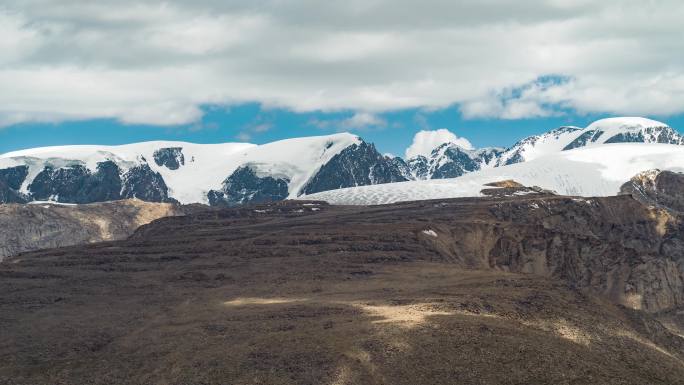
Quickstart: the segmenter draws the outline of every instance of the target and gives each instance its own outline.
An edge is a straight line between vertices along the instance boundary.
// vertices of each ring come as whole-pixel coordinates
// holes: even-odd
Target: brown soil
[[[514,228],[543,239],[545,228],[532,225],[543,218],[549,231],[564,220],[551,212],[516,217],[518,210],[538,201],[517,198],[506,201],[465,199],[442,202],[421,202],[378,207],[332,207],[316,203],[294,202],[201,213],[158,220],[138,230],[130,240],[26,253],[0,264],[0,384],[684,384],[684,341],[649,314],[612,304],[607,297],[594,296],[590,287],[554,275],[510,273],[520,261],[496,259],[506,254],[499,237],[511,235]],[[604,225],[623,236],[634,221],[646,235],[652,223],[634,213],[606,214],[613,208],[633,203],[625,196],[599,210]],[[569,216],[582,217],[569,198],[536,198],[563,207]],[[499,251],[490,267],[489,249],[485,260],[471,250],[490,246]],[[590,226],[575,231],[577,240],[595,230]],[[676,313],[666,326],[678,331]],[[466,223],[478,231],[463,233]]]

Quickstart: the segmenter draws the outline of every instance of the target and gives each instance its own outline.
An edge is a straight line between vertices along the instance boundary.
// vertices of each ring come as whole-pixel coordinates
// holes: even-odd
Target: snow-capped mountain
[[[583,147],[590,147],[604,144],[634,142],[645,143],[684,144],[684,137],[664,123],[640,117],[618,117],[599,120],[584,128],[568,126],[559,128],[540,135],[528,137],[520,141],[502,153],[497,162],[498,166],[507,165],[532,160],[553,153]]]
[[[118,146],[65,146],[30,149],[0,155],[0,202],[20,202],[49,200],[68,203],[85,203],[128,198],[137,198],[149,201],[178,201],[182,203],[198,202],[225,205],[293,198],[304,193],[315,193],[328,189],[407,180],[395,161],[379,154],[374,146],[351,134],[339,134],[326,136],[289,139],[261,145],[244,143],[200,144],[181,142],[149,142]]]
[[[575,149],[571,151],[559,151],[530,161],[476,171],[457,178],[413,181],[383,185],[348,188],[324,192],[301,197],[303,199],[323,200],[333,204],[349,204],[353,205],[382,204],[404,201],[480,196],[483,189],[489,188],[486,184],[500,181],[513,180],[527,186],[537,186],[565,195],[590,197],[615,195],[619,193],[622,185],[640,172],[655,169],[684,172],[684,146],[666,144],[619,143]]]
[[[444,143],[435,148],[428,157],[418,156],[407,160],[413,179],[419,180],[453,178],[472,172],[493,167],[498,167],[533,160],[554,153],[582,147],[588,147],[613,143],[635,142],[646,143],[684,144],[684,137],[664,123],[644,118],[630,117],[618,117],[599,120],[584,128],[569,126],[560,127],[545,133],[525,138],[506,149],[498,148],[486,148],[474,150],[465,149],[453,143]]]
[[[499,168],[549,157],[584,149],[608,146],[617,143],[652,143],[683,145],[684,137],[663,123],[643,118],[612,118],[596,121],[586,128],[562,127],[543,134],[526,138],[505,150],[500,148],[466,149],[454,143],[442,143],[427,156],[419,156],[406,160],[381,155],[374,146],[351,134],[289,139],[261,145],[245,143],[197,144],[182,142],[149,142],[118,146],[71,146],[49,147],[18,151],[0,155],[0,203],[40,201],[54,201],[66,203],[86,203],[131,198],[157,202],[206,203],[213,205],[228,205],[289,199],[335,189],[399,182],[456,178],[469,174],[486,175],[499,175]],[[559,171],[543,166],[547,175],[535,174],[539,168],[533,165],[530,172],[541,181],[529,178],[517,181],[554,189],[560,187],[543,179],[551,177],[562,181],[566,162],[550,162],[559,165]],[[564,193],[581,193],[588,190],[559,182]],[[479,193],[480,185],[476,183],[473,191]],[[469,183],[467,179],[459,178],[460,183]],[[664,168],[659,163],[652,168]],[[460,187],[451,192],[458,194]]]
[[[451,178],[458,177],[467,173],[494,166],[503,149],[499,148],[486,148],[475,150],[465,149],[454,143],[444,143],[433,150],[428,157],[420,155],[408,160],[407,163],[411,171],[413,179],[419,180]]]

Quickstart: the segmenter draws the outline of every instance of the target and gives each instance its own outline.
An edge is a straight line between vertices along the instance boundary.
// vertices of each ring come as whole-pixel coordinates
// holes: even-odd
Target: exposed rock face
[[[9,203],[26,203],[30,198],[19,192],[19,190],[28,173],[28,166],[18,166],[0,170],[0,203],[4,202]]]
[[[151,202],[174,202],[173,198],[169,198],[169,191],[163,178],[158,172],[154,172],[146,163],[132,168],[124,175],[122,183],[121,198],[127,199],[131,198],[135,198]]]
[[[430,179],[430,169],[429,160],[425,156],[419,155],[407,160],[407,164],[410,168],[413,179],[421,180]]]
[[[587,130],[589,131],[584,132],[569,144],[562,149],[565,151],[585,146],[590,143],[596,142],[602,135],[604,131],[591,130]]]
[[[649,206],[661,207],[680,212],[684,212],[684,174],[669,171],[649,170],[637,175],[621,187],[620,194],[630,195],[637,200]]]
[[[26,178],[29,170],[27,166],[18,166],[5,169],[0,169],[0,182],[4,183],[8,187],[15,190],[19,190],[22,184]]]
[[[433,150],[429,157],[425,157],[420,155],[409,160],[407,164],[409,165],[413,179],[423,180],[430,179],[436,179],[453,178],[461,176],[467,173],[479,170],[486,166],[495,164],[497,158],[501,153],[503,149],[495,148],[487,148],[476,150],[468,150],[452,143],[444,143]]]
[[[119,200],[121,201],[83,205],[67,205],[45,204],[18,205],[12,204],[0,205],[0,261],[6,257],[32,250],[58,247],[104,241],[123,239],[129,236],[140,226],[159,218],[184,214],[181,208],[172,204],[143,202],[138,200]]]
[[[133,198],[154,202],[166,202],[171,201],[168,195],[168,189],[160,174],[151,170],[147,164],[132,167],[121,176],[121,171],[115,162],[109,161],[98,163],[96,172],[92,172],[84,166],[79,164],[59,168],[47,167],[36,176],[28,187],[31,200],[43,201],[52,200],[64,203],[72,203],[81,204]]]
[[[268,175],[262,176],[258,176],[252,165],[246,165],[239,168],[224,181],[222,191],[211,190],[208,194],[208,199],[211,206],[232,206],[250,203],[260,203],[278,201],[286,199],[288,195],[288,188],[289,180],[283,177],[277,178]]]
[[[87,203],[120,199],[121,183],[118,167],[113,161],[98,163],[96,173],[91,173],[84,165],[76,165],[55,169],[51,167],[47,167],[37,175],[28,187],[29,192],[33,200],[58,200],[65,203]]]
[[[684,213],[684,174],[670,171],[650,170],[641,173],[635,176],[628,182],[622,185],[620,189],[620,194],[629,195],[645,205],[657,207],[682,213]]]
[[[402,158],[398,157],[394,157],[392,158],[388,158],[391,164],[397,169],[399,173],[404,179],[409,180],[414,180],[411,168]]]
[[[10,187],[4,182],[0,180],[0,202],[11,203],[25,203],[29,201],[28,197],[14,189]]]
[[[500,203],[491,207],[491,212],[501,225],[487,230],[486,241],[467,246],[474,253],[484,249],[480,256],[492,267],[513,271],[539,274],[563,279],[577,286],[589,289],[625,306],[650,311],[660,311],[684,304],[684,240],[680,220],[664,211],[649,209],[628,197],[594,199],[544,198],[536,201]],[[472,237],[483,240],[481,230],[463,230],[465,239]]]
[[[299,194],[312,194],[318,192],[349,187],[407,181],[408,179],[404,176],[406,172],[402,165],[391,159],[383,156],[378,152],[373,144],[363,142],[348,147],[334,157],[317,172],[315,176],[310,179]]]
[[[659,143],[680,145],[684,144],[684,138],[677,132],[673,129],[667,126],[655,126],[651,127],[647,127],[635,132],[621,132],[607,138],[604,143],[628,143],[632,142],[643,143]],[[598,130],[596,134],[601,135],[602,131]]]
[[[450,161],[437,164],[432,172],[431,179],[435,179],[454,178],[462,175],[465,173],[474,171],[480,168],[479,163],[472,159],[471,156],[459,147],[445,144],[446,148],[442,149],[439,147],[433,151],[441,152],[443,149],[444,156]]]
[[[543,189],[537,186],[527,187],[513,180],[505,180],[501,181],[484,184],[486,186],[494,187],[481,190],[481,194],[485,196],[498,198],[511,197],[525,195],[536,195],[540,196],[549,195],[555,195],[555,192]]]
[[[158,166],[164,166],[171,170],[176,170],[185,164],[185,160],[183,152],[181,147],[169,147],[167,148],[163,148],[156,150],[153,155],[155,162]]]

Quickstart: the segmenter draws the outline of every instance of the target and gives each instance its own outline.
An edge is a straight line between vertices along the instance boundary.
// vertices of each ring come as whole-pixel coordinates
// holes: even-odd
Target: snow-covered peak
[[[26,165],[29,169],[20,191],[27,194],[29,184],[47,167],[56,168],[82,166],[95,173],[100,162],[113,161],[122,174],[134,167],[141,165],[149,166],[152,172],[160,174],[169,190],[169,196],[183,203],[206,202],[208,191],[219,188],[224,180],[241,166],[248,165],[258,174],[282,177],[290,181],[289,191],[292,196],[296,196],[300,189],[321,167],[346,148],[362,142],[358,136],[346,132],[332,135],[287,139],[260,145],[245,143],[200,144],[174,141],[154,141],[115,146],[93,145],[55,146],[21,150],[0,155],[0,169]]]
[[[563,127],[538,135],[526,138],[517,143],[503,153],[498,163],[499,166],[529,161],[558,152],[613,143],[658,143],[684,145],[684,137],[664,123],[642,117],[616,117],[598,120],[583,129],[576,127]]]
[[[405,201],[483,196],[481,191],[486,188],[488,183],[509,180],[513,180],[525,186],[535,186],[554,191],[559,194],[586,197],[615,195],[619,192],[622,185],[635,175],[646,170],[657,169],[684,172],[684,146],[662,144],[618,143],[579,149],[572,151],[562,151],[527,162],[476,171],[459,177],[437,180],[424,180],[350,188],[328,191],[302,197],[302,199],[323,200],[333,204],[355,205],[362,204],[384,204]]]
[[[595,121],[586,128],[588,130],[602,130],[606,131],[611,130],[635,130],[647,128],[664,127],[669,127],[667,124],[657,121],[641,117],[614,117],[612,118],[608,118]]]
[[[552,153],[562,151],[566,145],[578,137],[584,129],[573,126],[563,126],[542,134],[528,137],[518,142],[503,152],[496,165],[500,166],[532,160]]]

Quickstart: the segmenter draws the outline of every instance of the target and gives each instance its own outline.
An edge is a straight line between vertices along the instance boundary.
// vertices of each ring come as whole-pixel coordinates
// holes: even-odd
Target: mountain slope
[[[25,205],[13,204],[0,205],[0,261],[9,256],[32,250],[61,247],[73,245],[124,239],[129,236],[139,227],[156,219],[169,216],[183,215],[185,211],[190,209],[167,203],[153,203],[136,200],[119,200],[121,201],[81,205],[72,205],[54,204],[45,202]]]
[[[471,150],[465,149],[454,143],[444,143],[433,150],[428,157],[420,155],[407,160],[413,179],[419,180],[453,178],[460,176],[470,172],[493,166],[503,150],[499,148],[486,148],[475,150]]]
[[[324,192],[303,197],[305,199],[323,200],[335,204],[356,204],[360,205],[389,203],[401,201],[480,196],[480,191],[486,188],[485,184],[504,180],[513,180],[527,186],[538,186],[564,195],[581,196],[608,196],[617,194],[623,184],[642,171],[658,168],[663,170],[684,171],[684,146],[661,144],[646,144],[623,143],[604,145],[559,152],[531,161],[477,171],[457,178],[439,180],[415,181],[383,185],[352,188]]]
[[[684,137],[664,123],[644,118],[630,117],[617,117],[599,120],[584,128],[569,126],[561,127],[542,134],[524,138],[507,149],[495,148],[485,148],[474,150],[464,149],[453,143],[444,143],[436,147],[429,156],[418,156],[407,161],[415,180],[452,178],[483,169],[508,165],[532,160],[552,154],[577,148],[595,146],[614,143],[658,143],[684,145]]]
[[[583,384],[664,385],[681,384],[684,377],[682,329],[668,329],[649,312],[684,303],[681,279],[668,280],[682,258],[681,254],[661,254],[661,244],[674,241],[675,250],[682,250],[680,228],[658,235],[659,222],[650,209],[627,197],[602,198],[592,207],[568,197],[543,198],[515,197],[504,200],[474,199],[373,207],[334,207],[312,202],[289,202],[198,213],[194,215],[162,219],[142,228],[129,240],[28,253],[0,264],[0,325],[3,337],[0,349],[0,382],[16,385],[55,384],[349,384],[436,385],[459,384]],[[615,306],[625,298],[628,306]]]
[[[642,172],[636,175],[621,187],[620,194],[630,195],[635,199],[649,206],[659,207],[678,212],[684,212],[684,174],[672,172],[667,170],[663,171],[655,169]]]
[[[576,127],[561,127],[543,134],[529,137],[520,141],[502,153],[497,163],[500,166],[533,160],[553,153],[583,147],[590,147],[604,144],[617,143],[658,143],[684,145],[684,137],[664,123],[640,117],[616,117],[596,121],[584,129]]]
[[[42,148],[12,152],[0,156],[0,198],[6,197],[3,201],[50,200],[68,203],[85,203],[130,198],[165,202],[234,204],[247,203],[251,200],[294,198],[304,191],[315,192],[330,188],[406,180],[392,161],[378,154],[375,147],[350,134],[337,134],[328,136],[289,139],[261,145],[238,143],[214,144],[197,144],[181,142],[150,142],[119,146],[67,146]],[[344,169],[327,163],[341,158],[354,159],[353,163],[344,163]],[[264,177],[276,181],[278,192],[271,191],[275,184],[260,182]],[[332,182],[325,174],[338,178]],[[372,176],[359,179],[359,175]]]

